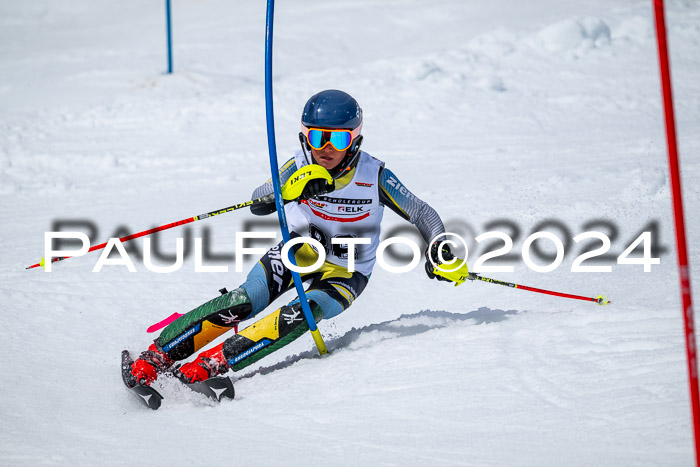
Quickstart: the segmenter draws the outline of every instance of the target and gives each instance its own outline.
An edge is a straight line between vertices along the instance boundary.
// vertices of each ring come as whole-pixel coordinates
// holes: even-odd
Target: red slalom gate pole
[[[654,0],[654,6],[660,70],[665,118],[670,179],[672,192],[677,252],[679,269],[682,306],[682,313],[684,318],[687,359],[695,445],[696,465],[700,466],[700,407],[700,401],[698,386],[696,344],[688,259],[682,198],[681,182],[677,146],[670,71],[663,0]]]

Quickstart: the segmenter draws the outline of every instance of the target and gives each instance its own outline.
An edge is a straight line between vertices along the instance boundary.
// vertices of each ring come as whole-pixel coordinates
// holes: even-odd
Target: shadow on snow
[[[368,325],[358,329],[353,328],[343,335],[326,337],[325,340],[329,353],[343,349],[352,350],[369,346],[385,340],[417,335],[436,329],[444,328],[459,322],[472,321],[471,325],[489,324],[503,321],[520,312],[513,310],[493,310],[486,307],[482,307],[477,310],[465,314],[442,311],[424,310],[417,313],[402,315],[394,320]],[[318,352],[314,349],[287,357],[284,361],[268,366],[259,368],[249,373],[241,375],[238,379],[248,378],[258,374],[264,375],[274,371],[286,368],[301,360],[319,358]],[[358,345],[360,340],[372,335],[365,345]]]

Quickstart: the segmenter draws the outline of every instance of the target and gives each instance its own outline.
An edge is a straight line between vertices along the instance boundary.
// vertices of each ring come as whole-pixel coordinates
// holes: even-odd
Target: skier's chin
[[[331,170],[335,168],[338,164],[331,160],[323,160],[323,159],[319,161],[319,165],[330,171]]]

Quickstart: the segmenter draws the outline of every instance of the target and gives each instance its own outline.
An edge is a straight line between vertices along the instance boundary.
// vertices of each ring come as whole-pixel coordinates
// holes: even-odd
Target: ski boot
[[[184,383],[189,384],[201,382],[225,373],[229,370],[229,366],[223,354],[223,343],[207,351],[200,353],[194,361],[182,365],[175,373],[178,378]]]
[[[164,372],[174,364],[174,361],[163,351],[157,348],[155,344],[151,344],[147,351],[142,352],[138,359],[134,361],[131,367],[131,374],[137,384],[149,385],[157,379],[157,375]]]

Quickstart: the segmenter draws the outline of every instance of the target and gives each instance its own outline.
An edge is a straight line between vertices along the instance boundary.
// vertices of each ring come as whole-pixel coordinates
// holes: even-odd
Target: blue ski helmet
[[[363,121],[362,110],[357,101],[351,95],[339,90],[324,90],[311,97],[304,106],[301,118],[302,131],[299,135],[303,151],[310,163],[314,162],[306,152],[311,150],[306,134],[310,128],[333,129],[342,129],[351,130],[353,139],[351,145],[347,150],[345,159],[330,173],[336,178],[356,165],[362,140],[361,130]]]
[[[318,93],[311,97],[307,102],[303,111],[301,121],[305,126],[310,127],[353,130],[361,126],[362,122],[362,110],[356,100],[348,94],[339,90],[326,90]]]

